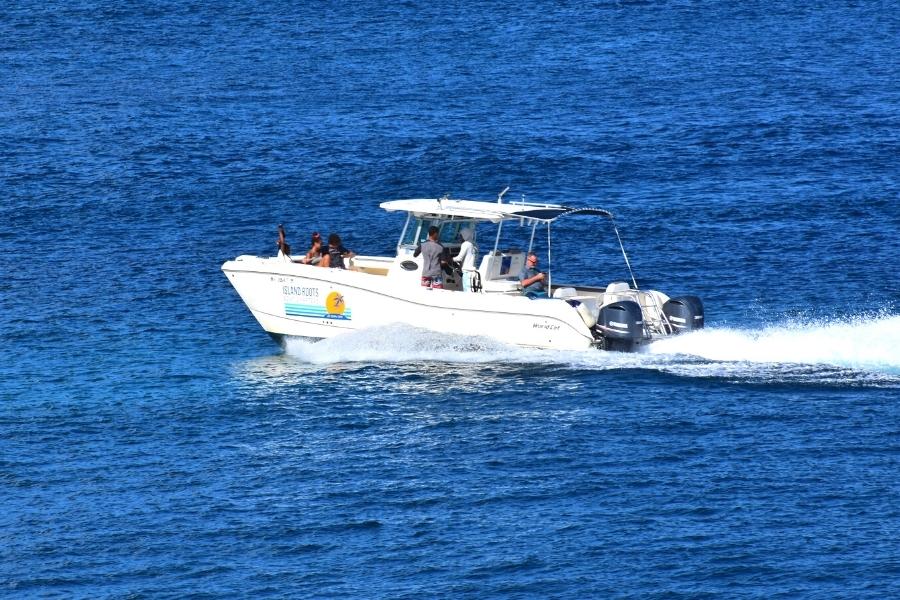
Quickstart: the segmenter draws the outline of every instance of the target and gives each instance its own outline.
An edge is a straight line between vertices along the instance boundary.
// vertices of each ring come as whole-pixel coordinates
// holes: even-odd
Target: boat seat
[[[504,251],[494,251],[485,255],[478,270],[481,276],[482,287],[485,292],[517,293],[521,289],[519,275],[525,264],[525,255],[519,250],[511,249]]]
[[[599,315],[599,311],[598,298],[594,296],[577,296],[570,299],[570,303],[577,303],[576,308],[588,328],[593,327],[597,322]]]
[[[560,298],[564,299],[567,298],[571,298],[577,295],[577,291],[575,288],[567,287],[561,287],[554,290],[552,296],[554,298]]]
[[[486,292],[496,293],[517,294],[521,294],[521,288],[519,280],[517,279],[506,279],[484,280],[482,282],[482,289]]]
[[[625,300],[633,300],[633,294],[631,294],[630,286],[625,282],[612,282],[607,286],[603,295],[603,300],[602,304],[605,305],[615,302]]]
[[[552,294],[553,299],[563,299],[577,310],[587,327],[592,327],[596,324],[599,314],[599,298],[594,295],[578,295],[577,288],[567,287],[561,287],[555,289]]]

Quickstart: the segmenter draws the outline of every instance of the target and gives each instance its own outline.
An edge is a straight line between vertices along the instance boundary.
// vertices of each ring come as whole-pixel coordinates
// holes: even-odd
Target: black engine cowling
[[[704,328],[704,309],[701,300],[695,296],[681,296],[667,301],[663,306],[663,311],[672,327],[672,333],[678,333],[700,329]]]
[[[640,306],[632,301],[620,301],[603,306],[600,310],[597,326],[603,337],[605,349],[624,352],[634,352],[644,339],[643,317]]]

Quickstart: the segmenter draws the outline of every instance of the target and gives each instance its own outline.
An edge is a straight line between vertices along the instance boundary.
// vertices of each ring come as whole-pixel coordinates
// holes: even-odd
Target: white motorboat
[[[660,291],[639,289],[612,216],[607,210],[528,202],[503,202],[503,192],[496,201],[455,200],[450,198],[393,200],[380,204],[382,210],[407,213],[394,256],[353,256],[346,270],[302,264],[281,252],[272,257],[243,255],[222,264],[224,273],[264,330],[280,341],[286,336],[321,339],[358,329],[397,323],[463,336],[486,336],[506,343],[535,348],[635,351],[655,339],[704,327],[703,303],[695,295],[670,298]],[[581,215],[608,220],[615,234],[632,282],[615,281],[603,286],[554,283],[552,273],[550,228],[557,220]],[[452,269],[444,278],[444,290],[421,286],[422,257],[414,252],[432,226],[439,227],[439,239],[448,258],[460,250],[462,228],[472,229],[476,239],[488,229],[496,229],[491,250],[483,252],[470,291],[463,291],[460,269]],[[539,227],[546,227],[546,298],[523,294],[519,277]],[[525,249],[500,246],[505,224],[514,224],[531,236]]]

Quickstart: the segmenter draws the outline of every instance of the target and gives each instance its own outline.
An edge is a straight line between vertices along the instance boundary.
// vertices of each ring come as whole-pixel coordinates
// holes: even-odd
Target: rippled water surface
[[[748,597],[894,597],[900,594],[900,205],[900,14],[891,3],[658,2],[538,5],[373,3],[287,7],[280,3],[12,3],[0,19],[0,594],[12,597]],[[257,325],[220,272],[221,263],[240,254],[271,254],[280,221],[298,248],[311,230],[340,232],[347,246],[367,255],[391,252],[403,220],[376,207],[386,199],[443,195],[490,199],[508,185],[511,197],[601,206],[614,212],[640,285],[704,298],[708,328],[631,355],[523,350],[483,340],[388,325],[316,343],[293,339],[281,350]],[[564,279],[602,284],[625,276],[619,260],[599,260],[611,235],[574,219],[557,227],[554,265]]]

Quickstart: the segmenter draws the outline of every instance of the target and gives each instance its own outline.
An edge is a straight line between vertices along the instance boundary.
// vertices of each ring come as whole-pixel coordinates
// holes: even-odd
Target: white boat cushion
[[[606,288],[603,298],[603,306],[614,302],[632,299],[629,286],[626,282],[611,282]]]
[[[553,295],[552,293],[553,298],[569,298],[573,297],[577,295],[577,291],[575,288],[567,287],[561,287],[554,290]]]

